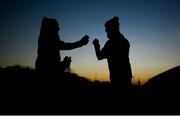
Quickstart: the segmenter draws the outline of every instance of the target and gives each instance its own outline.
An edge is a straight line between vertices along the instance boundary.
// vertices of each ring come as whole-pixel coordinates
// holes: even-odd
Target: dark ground
[[[99,114],[104,115],[108,114],[111,115],[115,114],[122,115],[141,115],[156,114],[167,115],[180,114],[179,106],[180,100],[179,90],[180,86],[179,73],[180,73],[179,66],[171,70],[156,76],[149,81],[143,86],[138,85],[134,85],[131,91],[131,94],[125,97],[120,94],[119,96],[113,95],[108,82],[97,82],[99,81],[92,82],[84,78],[72,73],[67,72],[65,78],[57,80],[49,79],[38,78],[33,69],[27,67],[15,66],[11,66],[4,68],[0,68],[0,87],[1,97],[0,101],[1,107],[0,114],[3,115],[43,115],[55,115],[53,114],[61,115],[59,114],[68,115],[78,115]],[[164,79],[170,76],[172,79]]]

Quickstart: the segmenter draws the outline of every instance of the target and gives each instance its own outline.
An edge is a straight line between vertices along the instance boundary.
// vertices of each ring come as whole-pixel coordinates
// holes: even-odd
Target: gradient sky
[[[104,23],[114,16],[119,16],[120,20],[120,31],[129,41],[131,46],[130,49],[130,60],[134,77],[134,81],[140,80],[145,81],[155,75],[180,64],[180,0],[0,0],[0,7],[0,65],[5,66],[17,64],[34,67],[34,65],[37,55],[37,41],[40,29],[40,24],[43,17],[44,16],[57,19],[60,25],[61,30],[59,33],[62,40],[66,42],[74,42],[80,39],[83,35],[88,34],[90,37],[89,45],[69,51],[63,51],[61,56],[62,58],[67,55],[72,57],[72,62],[71,67],[74,72],[80,75],[85,76],[90,79],[95,80],[108,81],[108,66],[106,60],[98,61],[95,56],[95,52],[92,43],[93,38],[98,38],[102,47],[105,43],[107,39],[104,29]]]

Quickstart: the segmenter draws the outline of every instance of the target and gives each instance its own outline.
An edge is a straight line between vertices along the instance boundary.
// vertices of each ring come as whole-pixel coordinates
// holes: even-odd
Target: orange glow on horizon
[[[101,66],[96,65],[96,66],[85,68],[86,67],[77,68],[77,66],[75,66],[72,68],[73,72],[90,80],[91,81],[95,81],[106,82],[110,81],[109,76],[109,71],[107,66],[103,67],[105,65]],[[144,67],[145,66],[137,68],[132,67],[132,71],[133,75],[132,82],[133,84],[137,84],[139,80],[140,81],[142,85],[143,84],[147,82],[148,80],[149,79],[169,69],[175,66],[169,65],[160,66],[156,65],[156,67],[152,68],[154,67],[146,67],[148,66]]]

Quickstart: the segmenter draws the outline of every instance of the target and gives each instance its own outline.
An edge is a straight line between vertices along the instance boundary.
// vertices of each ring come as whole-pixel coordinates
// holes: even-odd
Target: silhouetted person
[[[44,17],[43,19],[42,19],[40,32],[38,40],[38,49],[37,54],[38,54],[35,65],[35,69],[38,74],[46,76],[41,78],[49,77],[47,78],[52,79],[55,77],[61,78],[59,76],[62,76],[65,70],[69,67],[70,67],[71,59],[71,57],[67,57],[67,55],[64,59],[64,61],[61,61],[60,51],[63,50],[69,50],[77,48],[87,44],[89,40],[89,37],[86,35],[80,40],[73,43],[66,43],[60,39],[58,34],[59,30],[60,30],[59,25],[56,19]],[[57,74],[58,76],[56,76]]]
[[[100,47],[99,40],[97,39],[96,38],[93,42],[95,49],[96,55],[98,60],[101,60],[106,58],[108,62],[109,71],[110,75],[110,83],[113,91],[115,95],[123,95],[121,96],[127,95],[127,93],[129,90],[131,86],[131,80],[132,76],[131,67],[129,59],[129,53],[130,45],[127,39],[120,33],[119,28],[119,18],[117,17],[113,17],[112,19],[108,20],[105,24],[105,31],[107,32],[107,36],[109,40],[105,43],[104,47],[101,50]]]

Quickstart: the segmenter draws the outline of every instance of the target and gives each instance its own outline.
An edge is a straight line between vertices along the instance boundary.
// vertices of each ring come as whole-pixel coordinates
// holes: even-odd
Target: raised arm
[[[74,49],[80,47],[84,46],[82,45],[87,45],[87,44],[89,40],[89,36],[85,35],[86,36],[82,37],[82,39],[73,43],[68,43],[60,42],[60,46],[59,44],[60,48],[60,50],[69,50]]]
[[[101,60],[108,57],[106,55],[106,50],[103,48],[101,51],[100,48],[99,40],[98,39],[94,39],[93,42],[93,43],[95,50],[96,55],[98,60]]]

